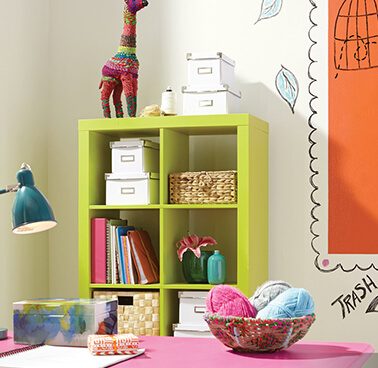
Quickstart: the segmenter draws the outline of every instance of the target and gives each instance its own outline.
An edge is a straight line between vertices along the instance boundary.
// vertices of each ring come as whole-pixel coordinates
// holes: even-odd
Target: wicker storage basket
[[[298,318],[289,319],[264,320],[260,319],[237,317],[222,317],[215,314],[206,313],[204,317],[213,335],[226,346],[240,352],[273,352],[287,348],[304,337],[312,324],[315,320],[315,315],[310,315]]]
[[[159,292],[126,292],[104,291],[94,291],[93,296],[96,299],[117,298],[119,302],[118,307],[118,334],[128,333],[132,333],[138,336],[160,336],[159,319]]]
[[[201,204],[222,203],[224,204],[237,202],[237,171],[202,171],[200,172],[191,172],[173,173],[169,175],[169,181],[170,203],[175,204]]]

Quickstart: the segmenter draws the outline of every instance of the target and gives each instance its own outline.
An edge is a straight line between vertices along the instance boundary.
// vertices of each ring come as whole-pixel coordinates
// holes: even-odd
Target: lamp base
[[[8,339],[7,338],[7,331],[9,331],[5,328],[0,328],[0,340]]]

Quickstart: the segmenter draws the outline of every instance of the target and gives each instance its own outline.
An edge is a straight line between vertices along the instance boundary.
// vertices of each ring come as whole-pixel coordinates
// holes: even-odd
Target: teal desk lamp
[[[44,196],[35,186],[33,175],[30,166],[24,163],[21,167],[16,176],[18,184],[8,186],[4,189],[0,189],[0,194],[12,192],[16,192],[16,196],[13,205],[12,214],[13,234],[31,234],[51,229],[57,224],[52,209],[47,200]]]
[[[12,214],[13,234],[32,234],[51,229],[57,224],[52,209],[47,200],[44,196],[35,186],[33,175],[30,166],[24,163],[23,163],[16,176],[18,184],[8,186],[4,189],[0,189],[0,195],[5,193],[16,192],[16,196],[13,205]],[[7,338],[7,330],[0,328],[0,340]]]

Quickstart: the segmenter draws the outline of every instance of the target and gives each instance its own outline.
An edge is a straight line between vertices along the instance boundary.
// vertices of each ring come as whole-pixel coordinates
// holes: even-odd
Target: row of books
[[[146,284],[159,282],[159,264],[148,232],[144,230],[138,230],[133,226],[128,226],[127,220],[122,220],[102,218],[92,218],[91,223],[91,282],[98,284]]]

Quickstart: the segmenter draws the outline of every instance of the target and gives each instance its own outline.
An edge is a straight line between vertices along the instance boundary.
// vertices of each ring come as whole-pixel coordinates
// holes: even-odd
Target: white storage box
[[[183,291],[178,293],[179,299],[179,323],[183,325],[198,325],[207,327],[208,326],[206,322],[203,318],[206,311],[206,299],[208,292],[196,291]]]
[[[182,91],[184,95],[183,98],[183,115],[199,115],[222,114],[239,113],[240,111],[241,93],[231,90],[227,85],[223,85],[216,88],[200,89],[196,90],[191,87],[183,87]]]
[[[175,324],[174,323],[173,328],[174,337],[191,337],[210,338],[214,337],[210,331],[207,325],[206,326],[200,325],[191,325]]]
[[[199,53],[191,53],[187,54],[188,68],[188,82],[189,86],[193,87],[225,84],[231,86],[235,85],[235,75],[234,70],[235,66],[235,62],[223,54],[218,52],[218,53],[203,54]]]
[[[110,142],[110,147],[112,150],[112,172],[115,173],[144,172],[159,172],[159,144],[148,140],[140,139],[126,139],[121,141]]]
[[[159,204],[159,174],[151,173],[114,173],[112,174],[105,174],[106,186],[106,205],[136,205]]]

